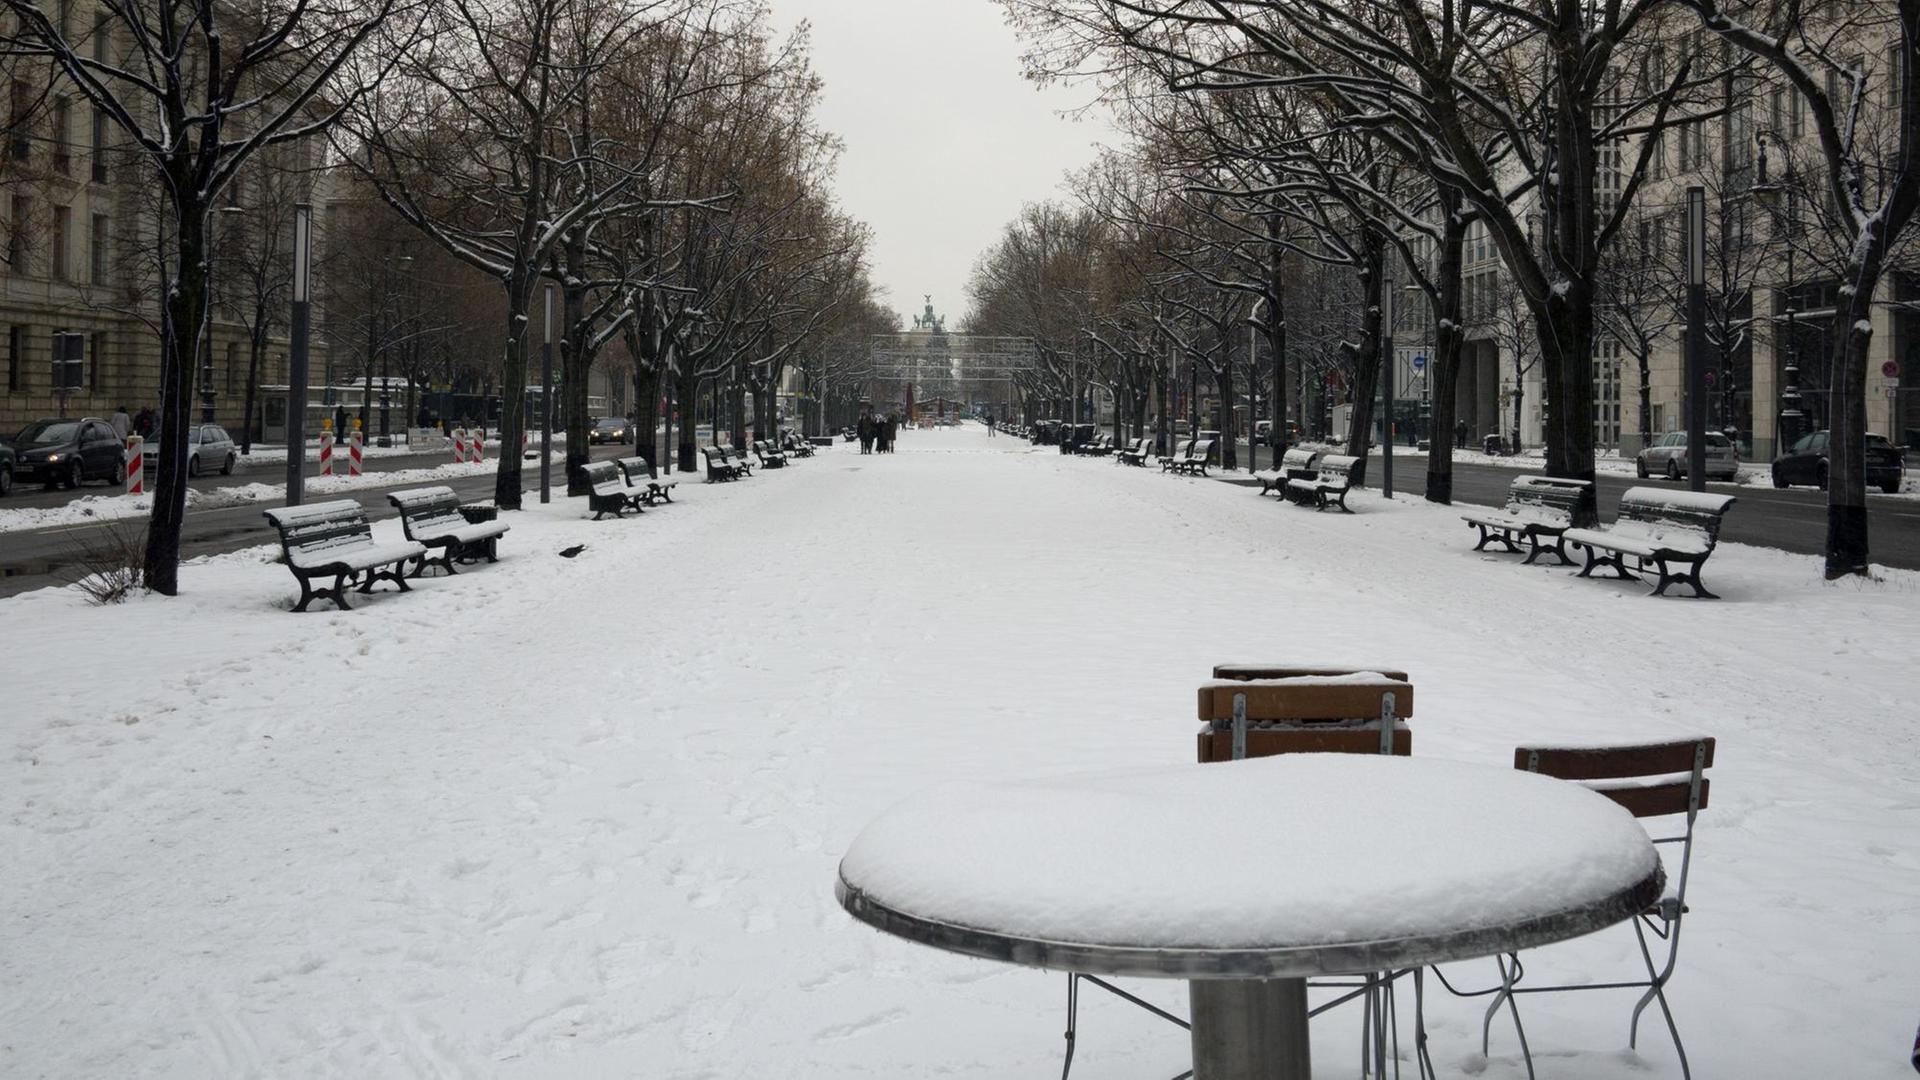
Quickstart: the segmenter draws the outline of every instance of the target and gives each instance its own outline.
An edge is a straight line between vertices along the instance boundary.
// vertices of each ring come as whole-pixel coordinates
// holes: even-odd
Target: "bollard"
[[[470,443],[470,461],[478,465],[484,461],[484,446],[485,436],[484,429],[479,429]]]
[[[451,444],[455,463],[464,463],[467,459],[467,437],[465,428],[455,428],[451,433]]]
[[[144,462],[143,437],[136,435],[130,435],[126,437],[124,454],[125,494],[137,496],[144,494]]]
[[[319,450],[319,475],[323,477],[334,477],[334,457],[333,453],[335,437],[329,425],[324,427],[320,435]]]
[[[362,475],[364,434],[356,420],[355,425],[349,436],[348,453],[348,475],[353,478]]]

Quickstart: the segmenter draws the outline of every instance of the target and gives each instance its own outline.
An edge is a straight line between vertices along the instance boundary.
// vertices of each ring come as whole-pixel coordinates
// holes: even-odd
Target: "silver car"
[[[209,470],[218,470],[221,475],[231,475],[237,459],[236,446],[228,433],[217,424],[196,424],[188,429],[188,476],[197,477]],[[161,435],[157,432],[143,443],[143,467],[148,470],[156,469]]]
[[[1687,432],[1666,432],[1636,455],[1636,475],[1642,479],[1657,475],[1677,481],[1686,476],[1688,464]],[[1737,447],[1725,434],[1709,431],[1705,436],[1705,472],[1708,479],[1735,480],[1738,474],[1739,460]]]

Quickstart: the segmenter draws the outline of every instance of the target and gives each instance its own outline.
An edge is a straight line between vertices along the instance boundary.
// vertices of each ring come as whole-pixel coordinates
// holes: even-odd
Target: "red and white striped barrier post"
[[[125,460],[124,465],[126,494],[136,496],[144,494],[144,462],[143,437],[136,435],[128,435],[125,442]]]
[[[470,444],[470,461],[476,464],[483,463],[484,457],[485,429],[481,428],[476,430]]]
[[[335,434],[331,429],[330,423],[321,430],[319,445],[319,475],[323,477],[331,477],[335,475],[334,468],[334,454]]]
[[[355,421],[355,426],[349,435],[348,458],[348,475],[355,478],[363,474],[363,461],[364,433]]]
[[[465,428],[455,428],[451,434],[452,449],[455,463],[465,463],[467,456],[467,434]]]

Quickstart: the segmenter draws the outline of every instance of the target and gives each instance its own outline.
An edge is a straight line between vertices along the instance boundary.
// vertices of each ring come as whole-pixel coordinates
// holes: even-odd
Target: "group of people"
[[[899,425],[898,418],[894,416],[879,417],[863,414],[857,423],[856,432],[862,454],[892,452]]]

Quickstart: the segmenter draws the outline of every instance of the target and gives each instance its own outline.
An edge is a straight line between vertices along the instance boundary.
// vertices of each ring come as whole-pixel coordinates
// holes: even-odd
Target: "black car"
[[[626,444],[635,442],[634,428],[625,417],[604,417],[594,421],[589,432],[589,444],[594,445],[607,443]]]
[[[1828,483],[1829,431],[1819,430],[1802,437],[1772,463],[1772,480],[1775,487],[1783,488],[1792,485],[1810,485],[1825,489]],[[1901,452],[1882,436],[1869,432],[1865,437],[1865,479],[1868,486],[1876,486],[1886,493],[1898,492],[1902,481],[1904,466]]]
[[[11,492],[14,482],[16,463],[15,453],[10,445],[4,442],[0,442],[0,498]]]
[[[95,418],[70,419],[61,418],[37,421],[26,426],[12,441],[16,457],[15,478],[23,482],[37,481],[52,489],[62,485],[75,489],[86,481],[98,479],[115,485],[124,481],[124,450],[120,439],[106,420]]]

